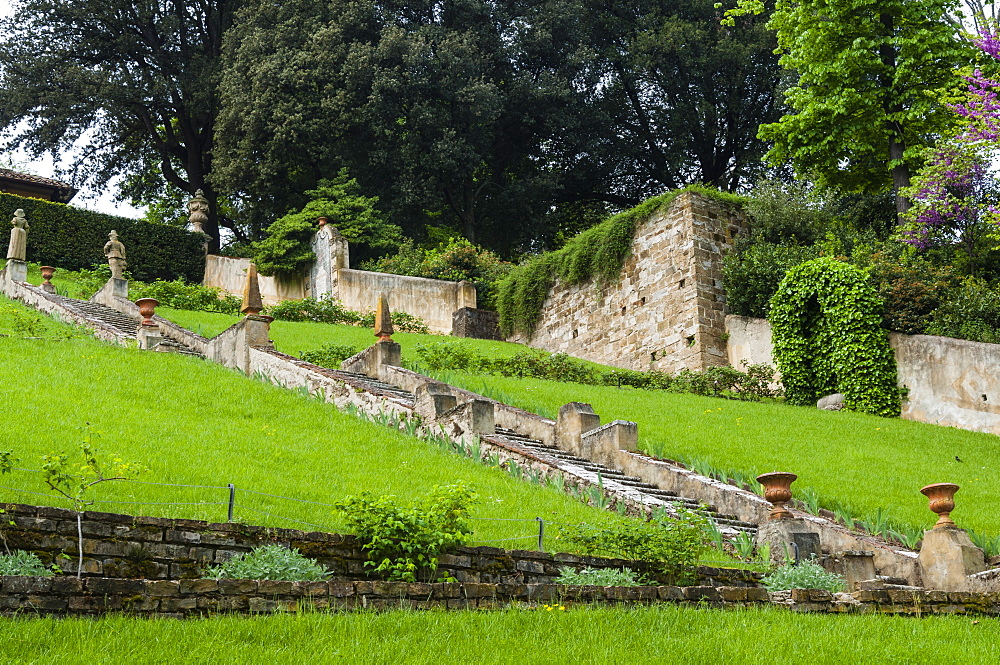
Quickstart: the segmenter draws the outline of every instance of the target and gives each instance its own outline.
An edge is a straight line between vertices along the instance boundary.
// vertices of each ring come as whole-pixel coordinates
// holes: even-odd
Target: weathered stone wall
[[[908,397],[902,404],[902,418],[995,434],[1000,434],[1000,345],[966,341],[944,337],[921,335],[913,336],[891,333],[890,343],[895,352],[899,384],[909,389]],[[729,360],[736,367],[740,362],[773,364],[773,349],[770,324],[767,320],[730,316],[726,320]]]
[[[452,329],[452,319],[455,311],[465,307],[476,308],[476,288],[471,282],[457,282],[358,270],[342,269],[337,271],[338,297],[348,309],[365,312],[374,310],[379,294],[386,294],[391,311],[402,311],[421,318],[433,332],[450,333]]]
[[[245,258],[238,258],[214,255],[207,255],[206,265],[203,286],[216,287],[241,297],[246,277],[246,272],[252,260]],[[309,294],[307,280],[303,277],[282,278],[259,275],[258,280],[262,298],[265,305],[272,305],[285,300],[306,298]]]
[[[549,584],[429,583],[335,580],[316,582],[193,579],[177,581],[105,578],[45,577],[7,577],[0,577],[0,615],[98,616],[109,612],[180,619],[223,613],[257,614],[308,611],[386,610],[399,609],[495,610],[512,605],[534,607],[549,604],[571,607],[576,604],[647,605],[658,603],[694,604],[720,609],[735,609],[764,603],[801,613],[935,615],[939,614],[1000,615],[1000,594],[914,590],[863,590],[848,594],[819,590],[799,589],[771,594],[762,588],[691,586],[605,587]]]
[[[682,192],[668,208],[658,211],[637,227],[630,257],[626,260],[619,282],[601,287],[596,280],[570,287],[558,281],[549,292],[535,333],[529,340],[519,335],[512,339],[551,352],[562,352],[597,362],[637,370],[653,369],[674,372],[685,368],[695,370],[727,363],[724,336],[725,300],[721,270],[723,254],[732,248],[734,238],[748,228],[744,215],[738,211],[693,192]]]
[[[158,580],[192,579],[201,577],[206,568],[262,545],[275,543],[296,549],[319,562],[341,580],[366,580],[365,555],[354,536],[227,523],[212,523],[194,520],[145,517],[87,511],[82,520],[85,577],[139,577]],[[440,558],[439,571],[451,575],[460,582],[509,584],[548,583],[558,576],[560,567],[619,568],[625,566],[656,577],[649,563],[643,562],[524,550],[508,550],[482,546],[460,548]],[[35,552],[45,563],[52,563],[61,552],[71,558],[58,562],[65,572],[75,574],[77,570],[77,525],[75,512],[63,509],[16,504],[0,505],[6,512],[2,530],[7,547]],[[742,570],[702,567],[698,569],[701,586],[757,586],[760,574]]]

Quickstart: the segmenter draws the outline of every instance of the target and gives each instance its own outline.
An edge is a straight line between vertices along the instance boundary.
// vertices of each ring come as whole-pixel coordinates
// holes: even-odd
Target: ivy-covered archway
[[[788,271],[771,301],[770,319],[774,349],[774,359],[781,374],[788,402],[797,405],[814,404],[819,397],[838,392],[845,396],[844,408],[886,417],[899,416],[900,403],[894,354],[889,345],[887,332],[881,327],[883,302],[863,270],[830,257],[823,257],[799,265]]]

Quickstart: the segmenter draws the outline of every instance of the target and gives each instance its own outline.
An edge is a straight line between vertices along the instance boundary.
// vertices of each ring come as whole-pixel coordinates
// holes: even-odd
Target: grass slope
[[[497,612],[434,612],[402,611],[260,617],[223,617],[184,621],[130,619],[118,617],[99,619],[16,619],[0,621],[0,656],[6,662],[69,663],[215,663],[222,657],[226,663],[485,663],[743,663],[748,665],[774,663],[916,663],[960,661],[970,663],[996,663],[1000,657],[1000,623],[997,619],[931,615],[922,619],[880,616],[797,615],[771,608],[723,611],[671,606],[631,609],[510,610]]]
[[[540,380],[448,373],[436,377],[466,388],[551,417],[561,405],[573,401],[589,402],[606,422],[617,418],[638,422],[641,448],[662,458],[703,460],[718,468],[740,471],[748,475],[777,470],[796,472],[800,477],[792,489],[810,489],[819,495],[822,507],[847,509],[855,519],[869,519],[881,509],[899,523],[912,527],[929,527],[934,519],[918,489],[933,482],[955,482],[961,486],[954,515],[959,524],[1000,541],[1000,513],[993,508],[993,498],[1000,487],[1000,438],[993,435],[902,420],[776,404],[745,403],[683,394],[562,383]],[[330,342],[365,345],[372,335],[367,329],[311,323],[274,322],[271,335],[280,349],[295,354]],[[220,331],[237,319],[222,315],[177,311],[167,314],[183,326],[205,325]],[[452,339],[439,336],[397,334],[405,362],[416,360],[417,344]],[[507,343],[463,339],[478,352],[495,356],[510,355],[524,347]]]
[[[292,527],[301,526],[276,516],[295,519],[336,530],[344,527],[336,512],[327,506],[287,501],[241,491],[252,490],[328,504],[361,491],[392,494],[405,499],[423,495],[433,484],[471,483],[480,494],[472,512],[476,518],[542,518],[559,523],[604,522],[621,518],[586,506],[557,491],[513,479],[499,469],[487,467],[386,427],[357,420],[329,405],[246,377],[199,359],[110,346],[89,338],[61,340],[0,338],[0,395],[6,416],[0,435],[0,450],[12,449],[21,460],[18,466],[38,470],[41,454],[74,450],[82,437],[81,427],[88,422],[103,435],[96,448],[151,468],[140,480],[214,487],[166,487],[129,482],[104,483],[95,489],[95,499],[130,503],[100,503],[97,510],[225,521],[228,482],[237,486],[236,519],[250,523]],[[59,505],[35,473],[16,471],[0,479],[0,500]],[[502,544],[511,547],[533,547],[534,522],[475,521],[475,542],[520,537]],[[13,491],[9,488],[41,493],[45,496]]]

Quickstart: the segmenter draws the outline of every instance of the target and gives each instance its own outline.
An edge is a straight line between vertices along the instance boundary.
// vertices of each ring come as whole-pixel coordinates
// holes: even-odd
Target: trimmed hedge
[[[0,193],[0,221],[5,229],[0,235],[5,253],[9,235],[9,221],[17,208],[24,209],[30,228],[27,240],[27,260],[68,270],[76,270],[106,263],[103,249],[111,230],[117,230],[120,240],[126,247],[128,270],[135,279],[143,281],[184,279],[189,282],[200,283],[204,275],[203,237],[183,229],[100,213],[64,204]]]

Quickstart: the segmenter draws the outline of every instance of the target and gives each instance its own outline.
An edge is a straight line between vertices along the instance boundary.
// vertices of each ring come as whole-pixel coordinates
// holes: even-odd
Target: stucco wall
[[[432,332],[449,333],[452,328],[452,318],[455,311],[464,307],[476,308],[476,290],[474,285],[468,282],[456,282],[348,269],[337,270],[337,286],[340,299],[348,309],[364,312],[374,310],[380,293],[387,295],[390,311],[401,311],[422,318]]]
[[[535,332],[529,340],[521,334],[511,339],[552,352],[563,352],[600,363],[640,370],[656,369],[673,372],[686,368],[698,370],[727,363],[724,338],[725,294],[722,287],[721,256],[732,247],[734,237],[747,228],[744,216],[738,211],[692,192],[684,192],[666,209],[653,214],[635,230],[631,256],[626,260],[619,283],[600,287],[596,280],[570,287],[558,281],[549,292]]]
[[[238,296],[242,295],[247,270],[252,260],[245,258],[238,258],[213,255],[207,255],[203,285],[218,288]],[[273,305],[283,300],[304,298],[308,295],[306,280],[302,278],[292,278],[288,279],[259,275],[258,280],[264,305]]]
[[[1000,345],[966,341],[945,337],[918,335],[912,336],[894,333],[889,338],[895,352],[899,384],[909,389],[908,398],[903,404],[902,418],[995,434],[1000,434]],[[726,320],[730,364],[738,367],[740,362],[773,364],[770,323],[763,319],[729,316]]]

